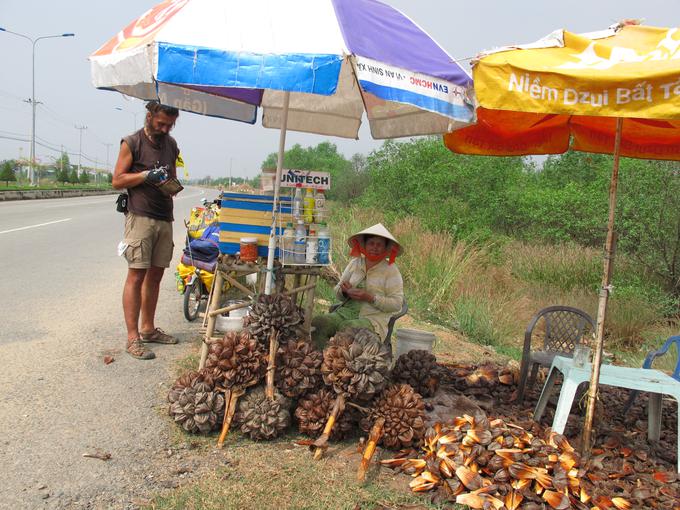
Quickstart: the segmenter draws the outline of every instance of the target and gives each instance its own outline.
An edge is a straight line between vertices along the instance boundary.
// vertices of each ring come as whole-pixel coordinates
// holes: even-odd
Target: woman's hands
[[[340,283],[340,287],[344,294],[351,299],[358,301],[363,301],[371,303],[375,300],[375,296],[363,289],[355,288],[350,286],[349,282],[344,281]]]

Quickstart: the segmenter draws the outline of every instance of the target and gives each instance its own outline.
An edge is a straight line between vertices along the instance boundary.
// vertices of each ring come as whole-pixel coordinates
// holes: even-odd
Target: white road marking
[[[85,205],[99,205],[103,204],[105,205],[109,203],[114,204],[116,199],[110,198],[107,200],[101,200],[85,202],[83,201],[79,202],[67,203],[51,205],[45,205],[42,209],[49,209],[67,207],[77,207]],[[113,198],[113,195],[109,196]]]
[[[67,218],[44,223],[38,224],[22,227],[17,228],[3,231],[0,231],[0,235],[3,234],[19,231],[45,226],[58,223],[69,221],[71,220],[71,218]]]
[[[192,198],[203,195],[205,193],[203,192],[199,193],[196,193],[184,196],[180,196],[182,195],[176,197],[175,200],[182,200]]]

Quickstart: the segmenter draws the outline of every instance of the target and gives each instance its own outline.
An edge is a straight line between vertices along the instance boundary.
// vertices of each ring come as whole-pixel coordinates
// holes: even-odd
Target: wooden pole
[[[225,394],[225,414],[221,433],[218,439],[217,447],[221,449],[228,433],[229,428],[234,416],[238,399],[246,392],[243,388],[233,388],[232,390],[228,390]],[[227,393],[229,393],[229,398],[228,405],[226,401]]]
[[[224,275],[227,281],[234,287],[238,289],[246,295],[247,297],[252,299],[253,295],[252,291],[248,288],[243,285],[230,275],[226,274]]]
[[[368,441],[365,449],[363,453],[361,462],[358,469],[357,476],[357,480],[360,482],[364,482],[372,458],[376,449],[378,443],[382,436],[385,419],[386,418],[380,417],[376,421],[370,431]]]
[[[229,306],[213,310],[211,310],[208,314],[209,317],[213,317],[239,309],[249,307],[252,303],[249,301],[244,301],[246,302],[234,304]]]
[[[604,265],[602,283],[599,296],[596,329],[595,347],[590,384],[587,399],[587,408],[581,443],[580,452],[582,457],[588,458],[590,453],[591,438],[602,356],[604,332],[607,305],[611,289],[611,276],[615,246],[614,241],[615,235],[614,228],[621,142],[623,122],[623,118],[617,118],[612,176],[610,181],[609,198],[609,211],[604,259]]]
[[[273,293],[274,280],[273,273],[275,251],[277,242],[276,231],[279,210],[279,204],[280,184],[282,173],[289,108],[290,95],[290,91],[285,91],[283,97],[283,102],[281,114],[281,120],[279,146],[276,175],[274,185],[274,195],[270,236],[268,247],[267,268],[265,284],[265,294],[269,295]]]
[[[322,435],[313,443],[316,447],[314,454],[314,459],[318,460],[322,457],[331,433],[339,414],[344,410],[345,400],[344,394],[339,394],[336,399],[330,415],[324,429]]]
[[[224,393],[225,407],[224,411],[223,424],[218,440],[217,444],[217,448],[222,448],[225,439],[230,425],[229,412],[232,396],[232,391],[227,389]]]
[[[304,310],[305,314],[304,327],[305,331],[310,331],[312,318],[314,307],[314,303],[315,291],[318,277],[315,275],[310,275],[310,283],[306,292],[305,299],[305,305]]]
[[[265,391],[266,397],[270,400],[274,400],[274,391],[275,389],[274,384],[276,365],[276,355],[278,348],[278,332],[272,327],[270,335],[269,358],[266,376],[266,386]]]
[[[199,365],[199,369],[202,369],[205,365],[208,353],[208,344],[214,332],[215,328],[216,316],[208,314],[207,329],[201,348],[200,360]],[[214,290],[208,308],[211,311],[218,309],[220,305],[223,283],[222,272],[218,270],[216,272],[213,284]]]

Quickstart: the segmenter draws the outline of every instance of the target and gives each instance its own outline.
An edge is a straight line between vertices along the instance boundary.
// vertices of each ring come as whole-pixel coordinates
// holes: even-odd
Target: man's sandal
[[[155,358],[155,354],[143,344],[141,338],[136,339],[128,341],[127,349],[127,353],[134,358],[144,360],[149,360]]]
[[[141,341],[145,343],[173,344],[178,344],[178,339],[167,334],[159,328],[155,328],[154,332],[146,333],[141,332]]]

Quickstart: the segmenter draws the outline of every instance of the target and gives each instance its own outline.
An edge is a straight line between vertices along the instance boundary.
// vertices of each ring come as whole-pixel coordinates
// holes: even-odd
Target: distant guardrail
[[[14,190],[0,191],[0,201],[22,200],[60,198],[67,198],[84,196],[103,195],[111,195],[121,193],[117,190],[98,190],[76,189],[72,190],[68,189],[60,189],[56,190]]]

